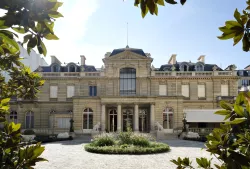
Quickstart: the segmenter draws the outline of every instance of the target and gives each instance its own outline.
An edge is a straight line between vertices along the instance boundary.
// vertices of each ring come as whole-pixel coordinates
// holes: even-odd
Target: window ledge
[[[198,100],[206,100],[206,97],[198,97]]]
[[[50,101],[58,101],[58,98],[50,98]]]

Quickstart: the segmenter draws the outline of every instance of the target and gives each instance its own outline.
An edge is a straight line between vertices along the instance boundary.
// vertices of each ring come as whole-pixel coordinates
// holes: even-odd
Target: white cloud
[[[85,50],[88,46],[94,53],[94,48],[90,45],[83,45],[84,36],[87,30],[87,24],[90,20],[92,15],[98,8],[98,0],[63,0],[64,4],[59,11],[62,13],[64,17],[59,19],[55,22],[55,26],[54,30],[56,35],[60,38],[59,40],[45,41],[45,44],[47,48],[48,53],[46,59],[47,62],[50,63],[50,55],[54,55],[62,62],[80,62],[80,54],[88,55]]]

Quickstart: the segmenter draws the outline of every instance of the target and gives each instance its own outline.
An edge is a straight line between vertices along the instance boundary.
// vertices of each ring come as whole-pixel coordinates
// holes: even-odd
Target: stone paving
[[[106,155],[90,153],[85,151],[83,147],[86,143],[82,143],[82,140],[77,140],[58,142],[44,144],[45,150],[42,156],[43,157],[49,160],[49,162],[42,162],[38,163],[35,167],[37,169],[154,169],[174,169],[177,167],[169,161],[172,159],[176,159],[178,157],[189,157],[195,162],[195,158],[200,156],[205,157],[211,157],[209,153],[204,150],[200,148],[204,148],[204,144],[200,142],[189,141],[179,140],[169,140],[163,141],[171,146],[171,151],[167,153],[156,154],[150,155]],[[217,159],[214,158],[215,162],[218,163]]]

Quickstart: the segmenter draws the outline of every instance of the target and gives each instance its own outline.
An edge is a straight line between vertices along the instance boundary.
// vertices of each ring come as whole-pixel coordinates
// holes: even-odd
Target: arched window
[[[132,68],[123,68],[121,69],[120,70],[120,95],[135,95],[136,93],[136,69]]]
[[[70,72],[76,72],[76,67],[73,65],[71,65],[68,67],[69,71]]]
[[[180,68],[181,71],[189,71],[189,66],[186,64],[182,64]]]
[[[197,64],[196,67],[196,71],[203,71],[204,70],[204,66],[201,64]]]
[[[52,66],[52,72],[60,72],[60,66],[56,64]]]
[[[90,108],[86,108],[85,110],[84,108],[83,117],[83,129],[93,129],[93,110]]]
[[[30,128],[34,128],[34,113],[31,111],[30,111],[26,113],[25,122],[26,129]]]
[[[10,114],[9,118],[10,120],[11,121],[15,123],[17,123],[17,112],[15,111],[11,111]]]
[[[163,128],[166,129],[173,129],[173,109],[168,107],[167,108],[163,110]]]

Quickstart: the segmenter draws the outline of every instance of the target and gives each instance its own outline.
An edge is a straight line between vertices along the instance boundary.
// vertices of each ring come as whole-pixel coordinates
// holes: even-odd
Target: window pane
[[[129,95],[133,94],[132,95],[136,93],[136,70],[132,68],[124,68],[120,70],[120,95]]]
[[[34,128],[34,116],[31,116],[31,128]]]
[[[87,114],[83,114],[83,129],[88,129],[87,126]]]
[[[93,129],[93,114],[89,114],[89,129]]]
[[[30,128],[30,124],[29,126],[30,122],[30,116],[28,115],[26,115],[26,128]]]

